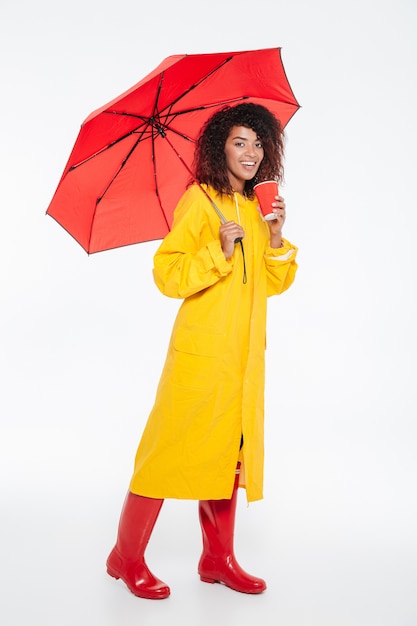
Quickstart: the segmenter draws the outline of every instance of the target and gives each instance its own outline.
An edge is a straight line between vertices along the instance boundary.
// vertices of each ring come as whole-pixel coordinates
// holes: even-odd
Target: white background
[[[5,626],[118,626],[142,624],[253,624],[292,626],[417,626],[416,378],[416,54],[417,3],[413,0],[287,0],[233,0],[140,2],[132,0],[15,1],[0,8],[1,94],[1,212],[0,216],[1,414],[0,621]],[[83,120],[92,111],[132,85],[170,54],[242,50],[280,46],[289,80],[302,107],[287,126],[286,186],[282,189],[289,209],[285,235],[299,246],[299,274],[290,291],[269,303],[267,367],[265,499],[248,507],[241,491],[236,530],[236,552],[244,568],[267,579],[268,591],[256,598],[199,582],[196,569],[201,547],[196,502],[166,501],[148,549],[148,563],[172,588],[172,597],[160,603],[138,599],[105,573],[105,560],[114,542],[120,510],[132,471],[134,454],[153,399],[178,302],[160,296],[151,278],[154,242],[90,256],[45,213]]]

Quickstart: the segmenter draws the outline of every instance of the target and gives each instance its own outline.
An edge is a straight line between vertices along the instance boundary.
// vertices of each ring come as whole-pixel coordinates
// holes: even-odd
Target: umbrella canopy
[[[282,63],[280,47],[249,51],[170,56],[137,84],[107,104],[90,114],[83,123],[47,213],[72,235],[88,253],[96,252],[136,243],[163,238],[170,231],[175,207],[190,178],[196,139],[204,122],[218,109],[244,101],[261,104],[272,110],[284,127],[299,107],[289,83]]]

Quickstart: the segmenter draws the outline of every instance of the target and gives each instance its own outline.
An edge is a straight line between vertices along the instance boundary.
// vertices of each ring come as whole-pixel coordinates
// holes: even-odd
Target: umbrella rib
[[[225,65],[233,59],[233,56],[230,56],[227,58],[217,66],[192,85],[186,90],[175,100],[170,103],[170,108],[174,105],[180,100],[206,80],[213,74],[217,72],[221,67]],[[160,88],[155,102],[157,102],[159,98]],[[199,108],[194,109],[189,110],[199,110]],[[201,107],[204,108],[206,107]]]
[[[110,187],[121,171],[136,148],[138,144],[141,140],[141,137],[139,137],[127,154],[124,158],[116,172],[114,174],[110,181],[99,198],[97,198],[97,204],[99,203],[107,192]]]
[[[158,180],[156,166],[155,138],[153,133],[152,135],[152,155],[153,173],[154,177],[155,191],[161,211],[167,226],[169,232],[170,228],[170,225],[167,218],[165,211],[162,205],[161,198],[159,193],[158,184]]]
[[[89,161],[98,156],[107,150],[111,148],[127,138],[133,134],[137,133],[140,126],[137,127],[106,145],[102,148],[84,159],[73,165],[69,168],[68,172],[70,172]],[[146,131],[149,126],[149,118],[140,118],[142,122],[146,122],[146,125],[144,129],[140,131],[139,141],[141,141]],[[107,113],[117,113],[115,112],[106,112]]]
[[[249,95],[244,95],[236,98],[232,98],[220,101],[214,102],[210,104],[203,105],[189,108],[178,111],[172,112],[172,108],[175,103],[171,104],[166,108],[170,110],[167,112],[163,112],[166,110],[161,110],[159,113],[160,118],[163,117],[167,118],[171,116],[173,119],[179,116],[188,114],[197,111],[209,109],[221,106],[224,106],[245,100],[250,99],[256,97]],[[282,104],[287,104],[291,106],[295,106],[294,103],[288,100],[281,100]],[[170,124],[171,122],[165,125],[171,130]],[[178,98],[176,102],[178,102]]]
[[[138,139],[125,157],[117,170],[102,193],[97,199],[95,204],[94,213],[91,220],[90,233],[89,240],[88,249],[90,249],[91,243],[91,239],[93,230],[93,226],[98,206],[105,195],[119,174],[123,168],[138,144],[142,138],[138,138]]]
[[[240,102],[241,101],[250,98],[250,96],[240,96],[242,97],[232,98],[203,105],[177,111],[174,113],[170,112],[165,114],[166,116],[170,115],[173,117],[175,117],[197,111],[209,109],[222,105],[226,105],[230,103]],[[171,110],[174,103],[169,105],[170,110]],[[163,113],[163,109],[160,113]]]

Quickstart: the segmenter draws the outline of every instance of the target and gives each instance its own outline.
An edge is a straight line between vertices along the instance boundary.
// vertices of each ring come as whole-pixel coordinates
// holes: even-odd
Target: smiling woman
[[[133,475],[120,520],[117,542],[107,561],[108,574],[123,580],[135,595],[148,598],[166,598],[170,593],[169,587],[150,573],[145,563],[144,551],[165,498],[198,499],[204,550],[198,568],[201,580],[208,582],[221,582],[233,589],[247,593],[261,593],[266,587],[265,581],[248,574],[238,565],[233,553],[234,521],[238,486],[245,488],[248,502],[263,498],[264,359],[267,297],[282,293],[292,284],[296,271],[296,247],[282,237],[285,214],[284,198],[277,196],[271,206],[276,218],[267,222],[262,218],[253,190],[254,185],[265,178],[281,178],[283,152],[282,127],[273,114],[261,105],[246,103],[218,111],[205,124],[198,139],[194,163],[195,178],[177,205],[173,226],[154,256],[154,279],[161,292],[170,297],[184,299],[175,321],[155,401],[137,450]],[[247,281],[242,282],[241,265],[243,248],[234,244],[241,239],[245,242]],[[222,224],[207,197],[219,208],[224,219]]]

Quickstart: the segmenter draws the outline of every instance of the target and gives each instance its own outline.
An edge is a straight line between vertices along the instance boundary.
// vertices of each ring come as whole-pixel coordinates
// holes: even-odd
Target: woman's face
[[[256,175],[262,160],[264,156],[264,152],[261,141],[253,130],[243,126],[233,126],[225,143],[225,152],[227,173],[232,187],[235,191],[242,193],[244,188],[245,181],[250,180]]]

